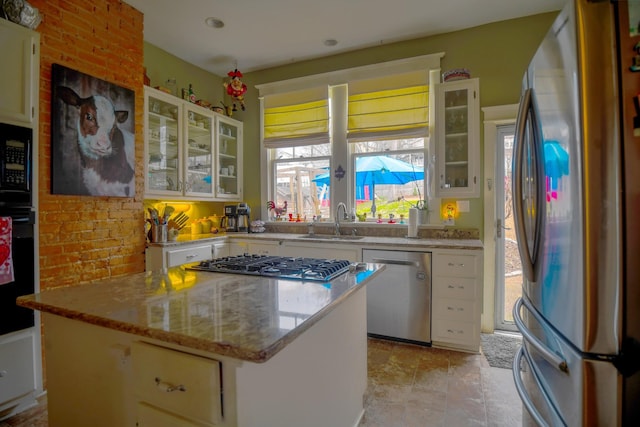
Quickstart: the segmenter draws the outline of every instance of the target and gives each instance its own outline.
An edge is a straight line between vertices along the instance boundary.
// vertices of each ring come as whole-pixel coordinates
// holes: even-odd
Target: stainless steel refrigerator
[[[514,361],[514,379],[525,409],[524,424],[559,426],[616,426],[637,425],[640,418],[640,74],[640,38],[637,34],[640,20],[640,1],[569,1],[560,13],[535,54],[525,74],[514,147],[513,194],[516,229],[523,269],[523,294],[514,307],[514,319],[523,336],[523,345]]]

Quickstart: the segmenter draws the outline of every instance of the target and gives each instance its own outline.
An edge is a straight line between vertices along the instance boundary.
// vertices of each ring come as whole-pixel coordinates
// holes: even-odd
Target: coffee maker
[[[237,216],[237,231],[242,232],[250,232],[250,210],[249,206],[245,203],[239,203],[236,210]]]
[[[238,228],[238,220],[237,205],[224,205],[224,215],[221,221],[220,227],[228,232],[235,232],[239,231]]]

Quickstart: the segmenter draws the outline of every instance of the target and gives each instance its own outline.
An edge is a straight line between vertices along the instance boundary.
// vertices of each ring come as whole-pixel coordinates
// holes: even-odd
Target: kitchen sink
[[[338,236],[334,235],[326,235],[318,234],[310,235],[309,234],[305,235],[299,236],[299,238],[309,239],[332,240],[360,240],[364,238],[365,236],[342,235]]]

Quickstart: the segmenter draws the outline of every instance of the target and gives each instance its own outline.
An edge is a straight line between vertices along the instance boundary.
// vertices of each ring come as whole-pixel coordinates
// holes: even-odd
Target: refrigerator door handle
[[[524,357],[531,368],[532,362],[524,346],[521,346],[514,358],[512,368],[512,372],[516,389],[526,410],[527,410],[539,427],[550,427],[543,417],[534,405],[530,398],[520,374],[521,368],[521,360]],[[544,401],[548,409],[557,419],[561,419],[555,409],[546,396],[544,396]],[[533,371],[531,372],[539,389],[541,388],[537,377]]]
[[[520,308],[524,305],[527,310],[535,317],[538,322],[542,324],[543,320],[539,316],[526,300],[521,296],[516,302],[513,309],[513,319],[523,336],[523,339],[530,343],[542,356],[546,360],[553,366],[565,373],[568,373],[568,364],[564,359],[552,351],[529,330],[525,325],[520,314]]]
[[[525,225],[525,209],[523,205],[522,191],[523,187],[523,169],[524,145],[526,127],[529,116],[533,137],[533,147],[537,163],[533,166],[537,174],[536,179],[540,179],[544,172],[541,168],[542,160],[540,154],[540,148],[542,144],[542,134],[537,114],[537,110],[533,94],[533,89],[529,88],[524,91],[520,104],[516,122],[514,146],[515,150],[513,161],[513,182],[512,187],[514,211],[515,228],[524,276],[531,282],[537,282],[535,264],[540,244],[540,231],[542,227],[542,219],[545,206],[541,205],[544,198],[541,185],[536,182],[536,189],[535,224],[533,248],[529,248],[527,232]]]

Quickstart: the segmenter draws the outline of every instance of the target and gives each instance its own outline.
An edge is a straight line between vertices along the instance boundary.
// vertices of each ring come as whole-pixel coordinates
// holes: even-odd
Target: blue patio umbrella
[[[559,142],[554,140],[549,140],[544,142],[544,154],[545,176],[556,179],[569,174],[569,155]]]
[[[543,146],[544,164],[546,185],[547,199],[557,198],[556,190],[558,189],[560,179],[564,176],[569,175],[569,155],[557,140],[549,140],[544,142]]]
[[[374,194],[375,194],[375,184],[393,184],[402,185],[410,182],[424,179],[424,173],[423,169],[406,162],[390,157],[384,156],[364,156],[356,158],[356,187],[371,186],[372,204],[371,211],[374,216],[376,211]],[[330,185],[330,174],[327,173],[319,175],[312,181],[320,185]]]

